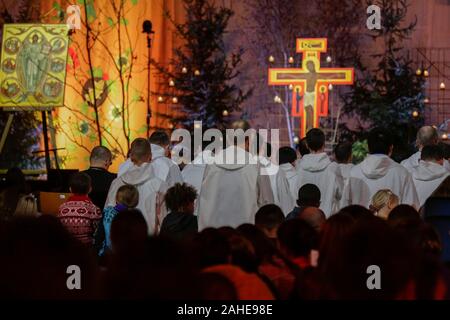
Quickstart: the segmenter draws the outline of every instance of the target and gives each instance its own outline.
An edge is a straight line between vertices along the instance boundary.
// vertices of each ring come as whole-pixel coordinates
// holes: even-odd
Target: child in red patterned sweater
[[[69,184],[71,193],[73,194],[67,201],[60,206],[58,216],[61,222],[73,236],[82,242],[88,245],[93,245],[93,236],[101,218],[101,210],[93,204],[88,195],[91,190],[91,179],[86,173],[77,173],[72,176]]]

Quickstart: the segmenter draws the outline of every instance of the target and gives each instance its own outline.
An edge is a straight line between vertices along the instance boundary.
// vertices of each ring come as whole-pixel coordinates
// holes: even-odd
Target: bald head
[[[314,207],[308,207],[301,211],[301,212],[298,217],[298,218],[303,220],[313,227],[315,230],[319,231],[326,220],[326,217],[324,213],[321,209]]]
[[[424,147],[430,145],[434,145],[438,143],[438,135],[437,131],[434,127],[430,126],[422,126],[417,133],[416,142],[417,147],[421,150]]]

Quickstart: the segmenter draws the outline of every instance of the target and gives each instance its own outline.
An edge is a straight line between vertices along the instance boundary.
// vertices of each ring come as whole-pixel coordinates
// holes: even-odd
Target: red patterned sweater
[[[62,204],[59,209],[58,217],[62,223],[72,235],[82,242],[91,245],[93,244],[93,236],[95,231],[102,216],[101,211],[98,207],[96,207],[86,195],[74,195],[69,197],[68,201]]]

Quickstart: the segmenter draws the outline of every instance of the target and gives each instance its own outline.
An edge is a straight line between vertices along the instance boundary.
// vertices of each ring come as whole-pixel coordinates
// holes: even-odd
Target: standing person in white
[[[344,179],[344,183],[348,181],[348,179],[350,176],[350,172],[351,170],[354,166],[352,162],[352,143],[348,142],[343,142],[338,144],[337,144],[335,148],[334,149],[334,153],[335,159],[341,172],[341,174]]]
[[[289,188],[293,199],[297,199],[298,191],[299,187],[298,185],[299,183],[298,174],[295,167],[297,156],[296,151],[292,148],[288,146],[284,146],[286,147],[281,147],[278,151],[278,158],[280,169],[284,172],[289,184]]]
[[[236,227],[244,223],[254,223],[254,216],[258,209],[262,206],[269,203],[273,203],[273,196],[268,176],[261,175],[260,166],[248,161],[253,156],[247,151],[250,143],[247,136],[244,144],[238,144],[233,141],[229,141],[229,146],[215,155],[214,163],[207,166],[205,171],[199,199],[198,215],[199,231],[208,227],[218,227],[227,226]],[[241,119],[232,124],[232,129],[241,129],[245,131],[249,129],[249,124]]]
[[[166,183],[157,177],[153,169],[151,162],[152,155],[149,142],[143,138],[138,138],[133,141],[131,147],[130,158],[132,162],[131,166],[125,173],[118,177],[113,181],[109,190],[105,206],[116,206],[116,195],[119,188],[126,184],[135,186],[139,193],[139,202],[136,208],[140,210],[147,223],[149,234],[157,233],[164,217],[167,213],[164,204],[164,197],[165,193],[168,188]]]
[[[177,164],[167,157],[169,153],[170,140],[168,134],[161,130],[152,133],[149,139],[151,145],[152,159],[152,163],[154,167],[154,171],[157,176],[163,181],[167,182],[168,186],[170,187],[179,182],[183,182],[181,172]],[[127,159],[119,168],[118,176],[122,175],[132,167],[132,163],[131,159]]]
[[[325,136],[322,130],[315,128],[308,131],[306,135],[306,142],[311,153],[303,156],[297,168],[299,183],[299,188],[306,184],[313,184],[317,186],[321,193],[321,201],[320,208],[325,214],[328,217],[337,212],[340,208],[339,206],[344,186],[344,181],[337,163],[331,161],[327,154],[324,152],[325,144]]]
[[[417,210],[419,207],[419,202],[416,190],[410,173],[401,165],[390,158],[393,148],[393,142],[392,138],[387,130],[379,128],[373,128],[369,134],[368,141],[369,155],[359,164],[352,168],[346,188],[342,205],[357,204],[368,207],[373,196],[376,192],[382,189],[389,189],[399,197],[400,204],[406,204],[414,206]]]
[[[418,166],[413,169],[412,174],[414,183],[418,194],[420,207],[422,207],[430,196],[442,183],[450,174],[443,166],[443,161],[444,161],[442,149],[436,145],[430,145],[422,148],[421,155],[421,159]]]
[[[435,145],[438,143],[439,139],[437,130],[431,126],[422,126],[418,131],[416,137],[416,144],[418,151],[408,158],[402,161],[401,164],[411,173],[415,167],[416,169],[419,165],[419,162],[421,158],[421,150],[426,146],[431,145]]]

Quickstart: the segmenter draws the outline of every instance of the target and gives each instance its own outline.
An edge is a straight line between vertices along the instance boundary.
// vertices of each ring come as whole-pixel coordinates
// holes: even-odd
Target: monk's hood
[[[442,166],[436,163],[427,161],[422,161],[422,159],[419,163],[419,166],[415,168],[412,174],[414,179],[422,181],[430,181],[441,178],[449,174],[449,172]]]
[[[233,170],[238,170],[248,165],[256,164],[255,158],[249,153],[243,149],[235,146],[231,146],[226,149],[221,151],[215,156],[214,161],[215,165],[223,169],[232,171]]]
[[[368,155],[365,159],[360,165],[362,173],[369,179],[378,179],[384,177],[387,173],[391,167],[395,166],[395,162],[386,155]]]
[[[192,162],[193,165],[199,166],[203,166],[207,164],[211,164],[214,160],[214,154],[209,150],[205,150],[197,154],[197,155]]]
[[[164,148],[160,146],[155,144],[151,144],[152,159],[160,158],[161,157],[165,156],[166,152]]]
[[[155,178],[156,177],[154,173],[153,167],[150,163],[146,163],[140,166],[137,166],[133,164],[128,171],[119,177],[125,184],[129,184],[134,186],[138,186],[143,184],[151,179]]]
[[[285,174],[287,179],[290,179],[296,176],[297,174],[297,173],[293,165],[289,163],[285,163],[280,165],[280,168],[282,168]]]
[[[329,165],[330,165],[331,161],[326,153],[319,153],[317,154],[308,154],[302,157],[302,159],[299,165],[303,170],[311,172],[317,172],[325,170]]]

